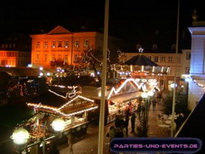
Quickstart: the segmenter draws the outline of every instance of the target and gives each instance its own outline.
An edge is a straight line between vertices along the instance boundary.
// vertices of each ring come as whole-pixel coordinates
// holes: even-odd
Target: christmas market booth
[[[26,148],[27,151],[32,151],[37,145],[38,149],[42,146],[42,140],[44,143],[47,151],[51,150],[53,145],[56,145],[56,138],[58,138],[58,145],[61,146],[69,143],[67,134],[72,134],[74,142],[80,140],[82,136],[86,134],[89,121],[87,119],[89,112],[98,108],[98,105],[94,103],[94,100],[85,97],[80,95],[77,95],[71,99],[67,100],[63,99],[65,103],[59,106],[57,105],[53,106],[43,103],[39,103],[27,102],[27,106],[33,108],[35,114],[29,119],[23,122],[16,127],[16,131],[17,130],[22,128],[28,131],[29,137]],[[54,97],[59,97],[50,92],[49,93]],[[60,133],[60,138],[55,136],[59,136]],[[60,99],[57,100],[60,102]],[[59,104],[61,103],[56,103]]]
[[[116,117],[116,115],[120,114],[124,116],[125,116],[125,112],[129,107],[130,112],[133,112],[137,110],[139,104],[142,100],[143,95],[147,93],[147,97],[146,99],[147,101],[151,100],[155,93],[159,92],[160,90],[158,85],[159,85],[158,81],[156,79],[152,78],[146,79],[132,78],[129,78],[121,80],[116,85],[109,87],[110,86],[105,87],[107,88],[105,95],[106,95],[105,104],[105,124],[109,124],[109,123],[114,121]],[[82,88],[82,95],[89,98],[94,99],[96,103],[100,108],[101,100],[101,88],[99,87],[94,87],[86,86]],[[94,116],[97,117],[99,116]]]

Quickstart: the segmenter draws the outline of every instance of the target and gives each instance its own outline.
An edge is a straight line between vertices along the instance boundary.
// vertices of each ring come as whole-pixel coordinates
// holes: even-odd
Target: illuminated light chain
[[[65,104],[58,108],[60,109],[57,110],[61,110],[62,109],[74,101],[79,98],[83,99],[87,101],[94,102],[94,100],[87,98],[79,95],[77,96],[71,100],[69,101]]]
[[[126,79],[118,89],[114,89],[116,88],[114,87],[113,86],[109,94],[108,95],[108,99],[110,99],[113,94],[114,92],[114,94],[118,94],[127,83],[132,82],[136,85],[138,89],[146,90],[146,88],[144,84],[145,83],[141,83],[139,84],[140,79],[136,79],[130,78],[128,79]],[[151,90],[151,91],[154,90],[155,87],[159,92],[160,90],[157,86],[158,82],[155,81],[157,80],[151,79],[148,80],[144,79],[143,82],[145,82],[145,80],[149,82],[147,83],[151,83],[152,87],[153,86]]]
[[[27,103],[28,106],[36,108],[46,109],[54,112],[64,116],[70,116],[82,113],[83,112],[93,110],[99,107],[97,106],[93,107],[83,110],[68,114],[66,114],[62,112],[61,113],[61,109],[62,109],[72,102],[76,100],[78,98],[85,99],[83,100],[89,101],[93,103],[94,103],[94,100],[87,98],[83,96],[78,95],[77,97],[76,95],[76,97],[65,104],[58,108],[49,106],[47,105],[42,105],[41,103],[35,104],[37,103]]]
[[[56,95],[65,99],[69,98],[73,98],[74,97],[79,93],[80,93],[80,91],[76,91],[76,88],[78,88],[78,86],[72,86],[72,89],[70,86],[69,88],[73,90],[69,93],[67,91],[66,96],[61,95],[56,92],[52,91],[54,90],[49,89],[48,91]]]
[[[49,89],[48,90],[48,91],[56,95],[65,99],[68,98],[55,92]]]
[[[75,115],[80,114],[84,112],[94,110],[98,108],[98,106],[94,106],[96,107],[93,107],[79,111],[73,113],[67,114],[60,112],[63,114],[60,114],[66,117],[74,116]]]
[[[33,103],[27,103],[28,106],[36,108],[40,108],[49,110],[53,111],[57,113],[61,113],[60,112],[58,109],[58,108],[53,107],[46,105],[39,104]]]
[[[199,83],[194,79],[191,77],[193,82],[198,86],[201,88],[205,88],[205,85]]]
[[[54,84],[56,85],[51,85],[55,87],[64,88],[73,89],[73,87],[77,87],[76,88],[79,86],[68,86],[60,85]]]

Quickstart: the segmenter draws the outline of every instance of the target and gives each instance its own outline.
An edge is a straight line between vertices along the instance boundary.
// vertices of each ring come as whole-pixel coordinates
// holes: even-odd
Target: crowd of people
[[[123,115],[121,111],[118,112],[120,113],[116,115],[114,124],[111,126],[106,136],[110,138],[110,142],[113,138],[117,138],[128,137],[128,132],[136,134],[136,130],[137,123],[136,125],[137,117],[139,120],[145,116],[146,112],[146,103],[140,96],[137,101],[137,106],[132,106],[134,105],[130,102],[128,103]],[[156,98],[152,98],[154,99],[151,99],[147,107],[147,110],[150,110],[155,111],[156,109],[157,104],[158,100]],[[129,130],[129,123],[131,127],[131,130]]]
[[[135,129],[136,123],[137,114],[136,111],[132,110],[131,105],[129,102],[127,109],[126,107],[124,114],[125,112],[125,115],[119,114],[116,115],[114,125],[111,126],[108,133],[107,132],[107,137],[111,138],[110,139],[110,142],[113,138],[117,138],[128,137],[128,131],[129,133],[128,127],[130,122],[131,124],[131,128],[130,132],[133,133],[135,133]]]

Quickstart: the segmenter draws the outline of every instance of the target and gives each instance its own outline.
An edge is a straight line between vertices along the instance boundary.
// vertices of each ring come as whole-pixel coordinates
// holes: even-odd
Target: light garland
[[[87,98],[83,96],[77,95],[79,96],[77,96],[71,100],[69,101],[65,104],[58,108],[49,106],[47,105],[42,105],[41,103],[35,104],[37,103],[28,103],[26,104],[30,107],[34,107],[35,109],[39,108],[52,111],[63,116],[67,117],[72,116],[74,115],[84,113],[82,112],[93,110],[98,108],[98,106],[90,107],[90,108],[79,111],[73,113],[67,114],[63,113],[61,110],[74,101],[79,98],[83,99],[84,100],[89,101],[93,103],[94,103],[94,100]]]
[[[194,83],[195,84],[199,87],[201,88],[205,88],[205,85],[197,82],[195,79],[194,80],[192,76],[191,78]]]
[[[70,86],[69,88],[73,90],[69,93],[68,91],[66,94],[66,96],[61,95],[57,93],[50,89],[48,89],[48,91],[56,95],[65,99],[69,98],[73,98],[74,97],[79,93],[80,93],[82,92],[75,90],[79,87],[77,86],[72,86],[72,89]],[[62,89],[62,87],[64,88],[66,87],[60,86]]]
[[[130,79],[126,79],[118,89],[117,89],[114,87],[113,86],[109,94],[108,95],[108,99],[110,99],[112,95],[116,95],[117,94],[121,91],[123,87],[125,87],[127,83],[131,82],[135,83],[133,84],[137,87],[136,91],[137,90],[143,89],[141,90],[146,91],[147,87],[146,89],[146,84],[144,83],[149,83],[149,85],[152,85],[151,91],[152,91],[156,88],[159,92],[161,90],[157,87],[158,81],[157,83],[156,79],[138,79],[128,78]]]

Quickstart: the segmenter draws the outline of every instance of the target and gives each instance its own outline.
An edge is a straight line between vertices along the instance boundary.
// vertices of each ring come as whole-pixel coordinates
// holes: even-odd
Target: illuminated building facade
[[[53,63],[58,62],[63,64],[64,65],[68,65],[77,66],[81,64],[86,53],[89,49],[92,49],[93,51],[101,53],[103,48],[103,34],[102,34],[98,32],[71,32],[61,26],[58,26],[49,32],[45,34],[41,34],[29,35],[32,39],[32,48],[31,53],[32,51],[31,61],[32,65],[37,67],[41,66],[47,68],[51,68]],[[112,37],[109,37],[108,46],[110,51],[112,51],[110,57],[118,58],[114,55],[117,54],[117,49],[122,49],[122,44],[123,44],[120,39]]]
[[[27,35],[17,34],[11,34],[13,35],[3,36],[0,40],[0,66],[3,67],[26,67],[30,62],[31,57],[30,48],[31,50],[30,46],[31,42],[29,41],[31,40]]]
[[[200,26],[192,25],[195,27],[189,27],[189,30],[191,34],[192,40],[191,53],[190,70],[190,76],[191,80],[189,80],[189,108],[192,109],[196,106],[197,103],[205,93],[205,58],[205,21],[203,28],[201,24]],[[195,23],[196,25],[196,20]]]

